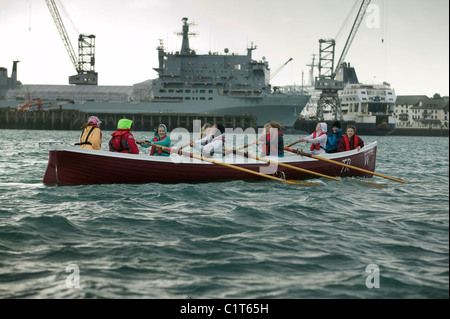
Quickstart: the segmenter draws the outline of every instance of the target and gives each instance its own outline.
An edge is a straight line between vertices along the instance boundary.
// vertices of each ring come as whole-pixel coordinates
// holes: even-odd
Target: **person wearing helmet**
[[[81,146],[81,148],[86,149],[101,150],[102,137],[102,133],[100,127],[101,122],[97,116],[90,116],[87,123],[82,126],[82,130],[81,134],[79,138],[79,142],[74,145]]]
[[[111,138],[109,141],[109,150],[112,152],[130,153],[135,154],[139,154],[139,150],[133,135],[131,132],[131,128],[133,121],[128,119],[120,119],[117,126],[117,131],[111,134]]]
[[[160,124],[155,131],[154,138],[150,141],[148,141],[136,140],[137,143],[146,148],[150,147],[151,145],[150,155],[153,156],[170,156],[170,152],[167,151],[157,147],[150,144],[153,144],[158,145],[166,147],[170,147],[171,142],[170,138],[167,134],[167,128],[165,124]]]
[[[311,143],[311,147],[310,150],[312,155],[317,155],[325,153],[325,151],[327,140],[327,125],[324,121],[323,123],[318,123],[316,127],[316,130],[310,135],[304,138],[299,139],[298,142],[302,142]]]

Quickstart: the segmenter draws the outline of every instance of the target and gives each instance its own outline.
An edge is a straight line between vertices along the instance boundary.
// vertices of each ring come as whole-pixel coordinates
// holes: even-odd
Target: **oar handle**
[[[285,148],[288,148],[298,143],[299,143],[298,139],[297,141],[286,146]]]
[[[408,182],[398,179],[394,178],[381,174],[371,171],[367,170],[354,166],[346,164],[314,155],[298,150],[287,149],[285,148],[287,150],[298,154],[299,155],[306,156],[319,160],[328,162],[337,165],[345,167],[351,169],[356,170],[373,175],[381,177],[395,181],[402,183],[406,183]]]
[[[238,148],[233,149],[233,153],[234,152],[238,150],[241,150],[246,148],[257,143],[257,141],[254,141],[254,142],[241,146]]]

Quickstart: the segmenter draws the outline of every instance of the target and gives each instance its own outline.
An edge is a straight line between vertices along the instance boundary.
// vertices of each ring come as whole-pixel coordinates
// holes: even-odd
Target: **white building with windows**
[[[397,120],[396,124],[397,128],[415,128],[432,129],[449,128],[449,106],[448,97],[441,98],[440,96],[437,96],[430,98],[424,95],[412,95],[410,96],[397,96],[395,112],[395,116]]]

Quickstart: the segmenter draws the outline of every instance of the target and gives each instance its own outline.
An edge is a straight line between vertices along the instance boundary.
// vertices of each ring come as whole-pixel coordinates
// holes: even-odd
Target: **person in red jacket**
[[[356,127],[352,125],[348,125],[346,129],[346,134],[348,135],[343,135],[338,146],[338,152],[342,152],[351,150],[355,149],[359,150],[364,147],[364,143],[362,139],[357,135],[356,134]]]
[[[139,150],[135,140],[131,131],[132,120],[126,119],[120,119],[117,126],[117,131],[111,134],[112,136],[109,142],[109,150],[112,152],[130,153],[135,154],[139,154]]]

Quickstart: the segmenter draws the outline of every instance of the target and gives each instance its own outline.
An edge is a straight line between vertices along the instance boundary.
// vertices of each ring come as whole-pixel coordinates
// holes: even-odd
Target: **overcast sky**
[[[152,68],[157,67],[158,61],[156,48],[162,38],[167,51],[179,51],[181,46],[181,38],[174,33],[181,31],[181,18],[186,17],[197,24],[190,29],[199,34],[190,40],[191,48],[204,55],[210,51],[222,53],[226,47],[233,53],[245,54],[248,46],[253,42],[257,47],[252,56],[259,61],[264,56],[273,72],[290,58],[294,59],[272,79],[272,85],[302,84],[302,71],[305,85],[309,80],[309,66],[313,54],[319,54],[319,38],[335,38],[337,42],[336,49],[336,62],[340,56],[356,15],[352,9],[360,6],[362,0],[139,0],[57,0],[61,15],[76,52],[78,33],[96,34],[96,70],[99,74],[99,85],[131,85],[157,76]],[[348,53],[346,60],[355,66],[360,82],[372,84],[389,82],[399,95],[425,95],[432,96],[435,92],[448,97],[449,90],[449,0],[373,0]],[[44,0],[0,0],[0,66],[7,68],[10,76],[12,60],[19,59],[19,80],[25,84],[68,84],[68,76],[76,73]]]

